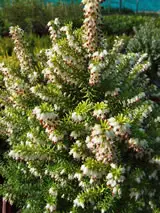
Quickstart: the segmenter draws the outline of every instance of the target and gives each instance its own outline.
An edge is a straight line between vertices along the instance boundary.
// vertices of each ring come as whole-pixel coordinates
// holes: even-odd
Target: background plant
[[[0,85],[7,90],[1,89],[1,104],[4,108],[1,112],[1,128],[8,137],[8,143],[11,149],[5,155],[7,163],[1,165],[1,174],[5,177],[5,181],[1,188],[0,192],[7,201],[17,203],[23,213],[59,212],[74,213],[91,212],[95,213],[106,212],[125,212],[129,213],[138,212],[156,212],[160,210],[159,201],[160,179],[159,165],[160,117],[159,105],[148,98],[146,91],[158,95],[159,89],[150,83],[146,71],[151,67],[146,54],[128,53],[123,52],[123,40],[116,39],[111,49],[107,49],[106,39],[103,35],[100,27],[101,23],[100,0],[84,0],[84,13],[85,17],[82,29],[73,30],[71,24],[62,27],[57,18],[48,24],[52,45],[50,49],[40,51],[39,55],[35,55],[30,49],[24,39],[24,32],[18,27],[11,27],[10,32],[15,46],[14,50],[19,62],[16,66],[12,64],[8,67],[1,63],[2,80]]]
[[[6,28],[9,33],[9,26],[13,25],[14,26],[18,25],[27,32],[30,33],[35,33],[39,35],[43,35],[47,33],[47,29],[46,26],[49,21],[57,17],[61,18],[62,22],[68,22],[72,20],[75,26],[75,27],[79,27],[82,21],[81,22],[82,16],[82,8],[79,4],[73,3],[67,4],[60,2],[56,4],[52,4],[50,3],[46,4],[45,5],[43,1],[37,0],[22,0],[18,1],[12,1],[12,5],[11,3],[7,3],[2,7],[0,12],[1,16],[0,15],[1,25],[1,31],[2,35],[7,35]]]
[[[156,22],[154,21],[150,21],[152,22],[148,22],[136,29],[135,27],[134,31],[135,29],[135,35],[129,42],[128,46],[128,50],[132,52],[136,52],[147,53],[148,55],[148,57],[151,63],[151,68],[148,74],[149,74],[151,81],[155,83],[158,86],[160,86],[160,80],[159,82],[160,74],[159,68],[160,64],[160,41],[159,36],[160,32],[159,27],[158,27]]]

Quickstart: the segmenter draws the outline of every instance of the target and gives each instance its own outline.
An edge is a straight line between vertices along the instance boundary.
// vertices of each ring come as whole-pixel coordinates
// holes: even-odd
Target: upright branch
[[[100,11],[101,9],[100,3],[101,3],[105,0],[83,0],[82,2],[84,5],[84,16],[85,16],[83,24],[83,33],[84,45],[83,43],[84,48],[86,48],[88,52],[92,52],[91,53],[97,50],[97,49],[100,44],[102,33],[100,28],[101,24],[101,20],[102,20]]]
[[[24,39],[23,40],[24,35],[24,31],[17,26],[15,27],[10,27],[10,34],[15,45],[14,50],[18,59],[20,63],[21,71],[22,73],[33,69],[32,58],[27,52],[26,47],[26,45]]]

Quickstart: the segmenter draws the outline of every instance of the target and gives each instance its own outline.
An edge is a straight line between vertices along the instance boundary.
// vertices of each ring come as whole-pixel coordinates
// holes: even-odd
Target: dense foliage
[[[47,33],[47,30],[46,26],[49,21],[57,17],[59,17],[62,21],[63,22],[67,22],[72,21],[74,25],[74,27],[78,27],[81,25],[82,21],[82,6],[74,2],[69,4],[62,3],[61,0],[59,3],[55,4],[49,3],[44,5],[44,1],[38,0],[22,0],[16,1],[12,0],[12,4],[8,3],[4,4],[4,5],[0,10],[0,35],[8,35],[9,31],[9,26],[13,25],[14,26],[19,25],[26,32],[31,33],[35,33],[39,35],[43,35]]]
[[[123,48],[123,40],[118,38],[114,42],[112,49],[107,49],[106,38],[102,35],[101,26],[100,0],[84,0],[84,20],[82,28],[73,30],[71,24],[62,27],[57,18],[48,24],[52,45],[50,49],[42,50],[36,55],[28,46],[24,39],[24,32],[18,27],[10,27],[10,33],[14,42],[14,50],[19,62],[15,64],[11,63],[8,67],[1,63],[0,70],[2,75],[0,92],[1,114],[0,127],[2,133],[8,137],[7,142],[10,147],[8,152],[4,155],[5,161],[0,168],[0,173],[6,179],[0,189],[0,194],[11,203],[15,203],[20,208],[22,213],[47,213],[51,212],[68,213],[99,213],[112,212],[117,213],[160,212],[159,192],[160,188],[160,172],[159,168],[160,162],[160,109],[158,103],[150,100],[148,94],[158,95],[159,90],[155,85],[151,84],[146,73],[151,64],[146,53],[139,53],[125,52]]]
[[[158,86],[160,87],[160,39],[159,34],[160,36],[160,30],[156,22],[152,21],[151,21],[147,23],[146,23],[139,28],[137,30],[135,27],[135,36],[129,41],[128,48],[129,51],[137,53],[139,52],[148,54],[148,59],[149,59],[151,63],[151,67],[148,74],[152,82],[153,82]]]

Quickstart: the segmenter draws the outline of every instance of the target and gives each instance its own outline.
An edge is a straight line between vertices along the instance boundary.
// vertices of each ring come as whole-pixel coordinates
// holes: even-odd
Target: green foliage
[[[82,16],[82,9],[80,5],[75,3],[67,4],[60,2],[59,3],[54,5],[55,4],[47,3],[49,4],[44,4],[44,2],[40,0],[21,0],[19,1],[13,1],[11,5],[10,3],[3,5],[5,6],[1,8],[0,15],[0,35],[4,35],[8,33],[9,31],[9,26],[14,26],[18,25],[27,32],[30,33],[35,33],[39,35],[42,35],[47,34],[47,30],[46,26],[49,21],[57,17],[60,17],[63,22],[73,21],[75,27],[79,27],[81,25],[82,21],[81,22]]]
[[[5,178],[5,182],[0,188],[0,193],[5,199],[17,204],[22,213],[46,213],[50,212],[69,213],[112,213],[155,212],[160,210],[160,198],[159,194],[160,188],[160,153],[159,149],[160,135],[160,111],[159,104],[149,99],[148,93],[159,96],[159,89],[150,83],[146,73],[151,66],[146,54],[125,52],[123,40],[117,37],[112,45],[107,49],[106,39],[102,37],[100,43],[95,43],[100,33],[99,27],[92,24],[99,10],[94,11],[98,3],[97,1],[88,16],[92,16],[91,23],[87,16],[84,22],[85,28],[73,30],[71,24],[61,28],[58,18],[48,23],[52,45],[49,49],[43,49],[38,53],[31,48],[24,38],[24,32],[18,27],[11,27],[10,32],[15,46],[14,50],[18,60],[18,64],[0,64],[1,78],[1,93],[0,104],[4,107],[1,111],[0,130],[8,137],[9,151],[5,153],[5,163],[1,164],[0,174]],[[94,45],[95,51],[90,50],[86,47],[91,41],[95,41]],[[93,36],[87,34],[88,30]]]
[[[104,19],[104,31],[108,33],[110,35],[116,34],[117,35],[125,34],[129,35],[134,33],[133,28],[133,27],[137,27],[143,24],[151,19],[151,17],[149,16],[141,15],[137,15],[133,14],[135,15],[113,15],[105,16]],[[158,16],[157,19],[158,20],[159,20]]]
[[[160,30],[157,23],[154,21],[150,21],[152,22],[148,22],[136,29],[135,27],[134,31],[135,29],[135,35],[129,42],[128,46],[128,50],[132,52],[136,52],[147,53],[152,66],[151,65],[151,69],[149,75],[152,81],[157,81],[160,76],[159,65],[160,67],[160,40],[159,36],[160,34]]]
[[[41,37],[37,35],[33,34],[26,34],[24,35],[26,40],[27,41],[31,51],[38,54],[40,50],[41,49],[45,49],[49,48],[49,47],[51,43],[49,38],[50,37],[46,35],[46,36]],[[12,58],[16,63],[15,59],[15,56],[13,50],[13,44],[11,40],[11,38],[7,37],[3,37],[1,38],[0,39],[0,57],[1,61],[4,60],[11,60],[8,58],[14,57]]]

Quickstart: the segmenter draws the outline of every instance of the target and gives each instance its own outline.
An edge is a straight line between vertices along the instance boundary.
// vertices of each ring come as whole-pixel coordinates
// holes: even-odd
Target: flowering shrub
[[[33,56],[28,52],[26,43],[23,39],[23,31],[17,27],[11,27],[10,33],[14,41],[16,54],[19,61],[19,68],[10,68],[1,63],[0,69],[3,75],[3,86],[7,90],[2,90],[1,104],[4,108],[1,114],[1,128],[8,136],[8,142],[11,150],[5,155],[8,155],[8,164],[1,167],[1,173],[6,179],[1,189],[4,199],[18,203],[23,213],[62,212],[70,213],[87,212],[128,212],[157,212],[159,208],[160,172],[159,168],[160,164],[159,153],[160,129],[159,105],[148,98],[148,93],[159,94],[156,85],[151,85],[145,72],[150,67],[150,63],[146,60],[147,54],[142,55],[133,53],[122,54],[121,50],[123,46],[123,41],[117,38],[112,49],[107,51],[107,43],[100,30],[101,21],[100,10],[100,0],[83,0],[85,17],[82,29],[73,31],[71,25],[61,27],[60,20],[56,19],[48,24],[52,45],[50,49],[41,51],[39,55]]]
[[[135,31],[135,35],[130,41],[128,45],[128,50],[136,53],[137,52],[145,53],[144,52],[148,54],[148,58],[151,64],[151,67],[148,74],[149,75],[152,82],[153,82],[160,87],[160,62],[159,64],[160,58],[160,41],[159,36],[160,32],[159,28],[155,22],[155,19],[153,22],[153,20],[138,28],[140,29],[134,29]]]

